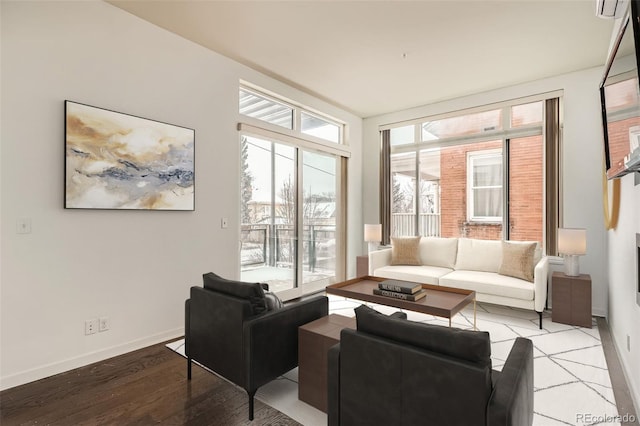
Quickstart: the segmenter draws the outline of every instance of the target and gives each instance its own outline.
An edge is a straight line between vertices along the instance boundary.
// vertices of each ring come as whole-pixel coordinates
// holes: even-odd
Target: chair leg
[[[188,380],[191,380],[192,376],[192,365],[191,358],[187,358],[187,376]]]
[[[251,422],[254,418],[254,397],[255,395],[257,390],[252,390],[254,391],[247,391],[248,396],[249,400],[249,419]]]

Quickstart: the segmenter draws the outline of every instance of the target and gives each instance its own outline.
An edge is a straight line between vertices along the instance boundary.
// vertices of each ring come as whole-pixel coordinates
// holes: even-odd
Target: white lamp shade
[[[558,251],[560,254],[573,255],[586,255],[586,229],[570,228],[558,228]]]
[[[382,224],[364,224],[364,240],[367,242],[380,242],[382,239]]]

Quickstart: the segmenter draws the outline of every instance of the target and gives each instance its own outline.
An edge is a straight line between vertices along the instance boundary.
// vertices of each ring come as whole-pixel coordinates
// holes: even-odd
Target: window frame
[[[532,136],[543,136],[543,191],[542,244],[545,254],[552,256],[557,255],[557,227],[562,226],[562,159],[560,155],[563,138],[563,90],[552,91],[459,110],[455,110],[379,125],[381,151],[380,217],[383,227],[383,244],[389,244],[391,233],[391,216],[390,159],[393,154],[404,152],[416,152],[417,156],[423,149],[448,147],[492,140],[503,140],[503,151],[508,151],[510,139]],[[458,138],[449,138],[432,141],[423,141],[417,138],[414,143],[391,145],[391,129],[407,126],[413,124],[419,129],[424,122],[455,116],[464,115],[503,107],[506,112],[502,115],[503,123],[503,130],[491,130]],[[542,122],[517,126],[511,126],[512,107],[533,102],[543,102]],[[503,154],[503,192],[509,190],[508,176],[504,171],[509,165],[508,155]],[[509,211],[508,198],[503,203],[503,223]],[[508,223],[503,225],[502,239],[507,239],[509,235]]]
[[[504,175],[504,165],[502,149],[490,149],[486,150],[471,151],[467,152],[467,183],[466,187],[467,205],[467,220],[470,222],[495,224],[503,222],[504,212],[503,206],[500,216],[481,216],[475,214],[475,198],[474,189],[500,189],[504,197],[504,177],[501,181],[499,185],[474,186],[474,164],[476,160],[491,158],[498,158],[502,174]]]
[[[296,165],[297,169],[296,176],[297,181],[296,226],[298,230],[302,230],[304,222],[302,215],[303,191],[303,152],[313,152],[336,157],[337,162],[336,177],[337,181],[336,190],[336,249],[335,282],[346,280],[347,263],[346,261],[347,189],[348,160],[351,156],[351,149],[345,142],[347,134],[347,127],[345,123],[327,115],[292,102],[271,93],[267,93],[242,81],[238,87],[238,97],[242,90],[273,102],[292,108],[292,129],[267,121],[240,113],[240,99],[237,103],[238,109],[238,120],[237,129],[240,142],[244,136],[257,138],[283,145],[287,145],[295,148],[297,154]],[[284,300],[301,297],[308,292],[316,292],[332,282],[321,282],[317,288],[312,284],[303,284],[303,274],[302,270],[303,260],[302,248],[304,240],[301,233],[296,243],[296,257],[298,266],[294,280],[294,288],[285,290],[279,295]],[[301,131],[301,119],[302,113],[318,118],[339,128],[339,143],[333,142]],[[242,259],[238,258],[238,273],[240,273]]]
[[[240,100],[238,97],[238,114],[246,124],[251,124],[254,126],[313,142],[323,146],[336,147],[343,152],[347,152],[346,133],[346,124],[342,121],[313,109],[293,102],[273,94],[269,94],[262,90],[246,83],[241,82],[238,87],[238,96],[240,96],[240,91],[244,91],[267,100],[286,107],[292,109],[292,128],[286,127],[248,115],[243,114],[240,110]],[[338,141],[336,142],[307,133],[301,131],[302,113],[334,125],[338,128]]]

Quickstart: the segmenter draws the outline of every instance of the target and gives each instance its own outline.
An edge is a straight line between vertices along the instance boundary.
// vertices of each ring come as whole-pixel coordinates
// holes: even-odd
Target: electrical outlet
[[[627,349],[630,353],[630,335],[625,336],[627,337]]]
[[[103,332],[109,330],[110,328],[110,321],[108,317],[100,317],[99,320],[99,332]]]
[[[93,334],[97,332],[99,327],[99,320],[96,318],[88,320],[85,320],[85,335],[88,335]]]

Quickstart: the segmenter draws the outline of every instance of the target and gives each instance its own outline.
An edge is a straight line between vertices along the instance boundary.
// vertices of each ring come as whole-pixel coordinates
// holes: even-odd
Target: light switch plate
[[[16,223],[16,232],[19,234],[27,234],[31,233],[31,219],[29,218],[19,218]]]

